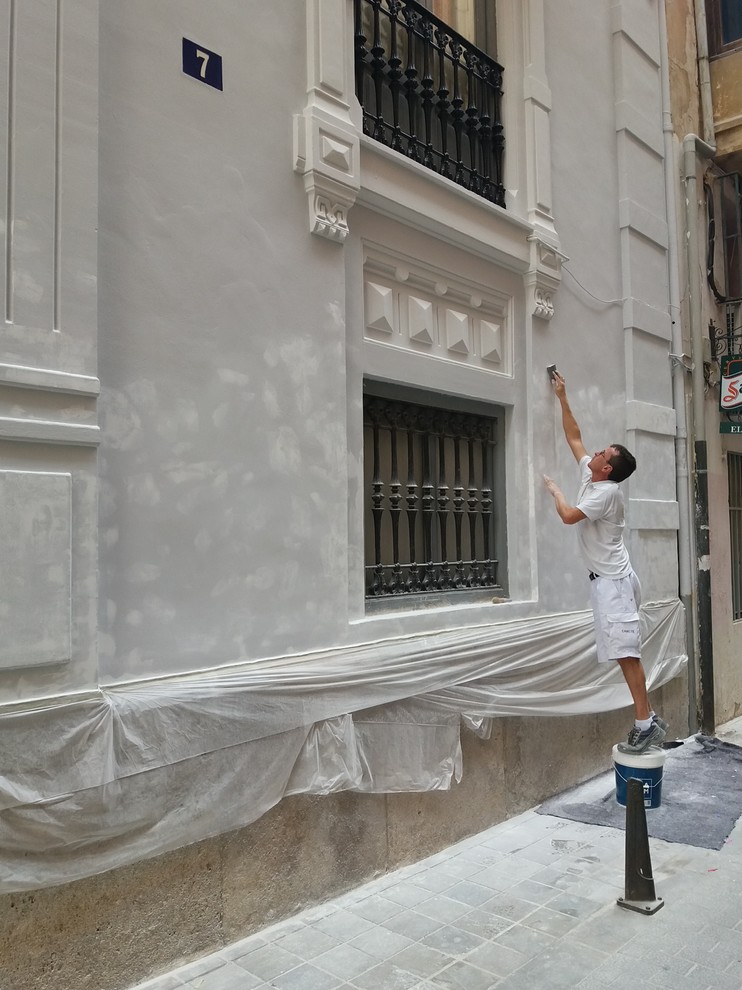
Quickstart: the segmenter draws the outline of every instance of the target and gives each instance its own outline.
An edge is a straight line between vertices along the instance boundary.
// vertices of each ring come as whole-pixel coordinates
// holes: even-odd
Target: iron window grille
[[[356,94],[363,110],[363,132],[385,145],[504,208],[503,159],[504,137],[501,119],[502,66],[414,0],[355,0],[355,42]]]
[[[462,592],[486,588],[504,593],[498,577],[498,545],[503,529],[498,507],[501,500],[502,478],[498,476],[497,442],[503,418],[450,410],[374,395],[364,395],[364,441],[366,481],[365,520],[366,563],[365,582],[367,599],[417,595],[433,592]]]
[[[730,535],[731,580],[733,621],[742,620],[742,454],[727,452],[728,472]]]

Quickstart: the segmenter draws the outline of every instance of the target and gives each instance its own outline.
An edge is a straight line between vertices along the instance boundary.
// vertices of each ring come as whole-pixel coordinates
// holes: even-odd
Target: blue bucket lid
[[[636,769],[653,769],[664,766],[666,758],[666,751],[658,747],[649,747],[643,752],[639,754],[632,754],[621,752],[616,743],[612,750],[612,758],[615,765],[619,765]]]

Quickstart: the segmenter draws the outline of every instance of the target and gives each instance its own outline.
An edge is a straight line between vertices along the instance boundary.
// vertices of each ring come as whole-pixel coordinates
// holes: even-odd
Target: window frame
[[[734,2],[731,0],[707,0],[707,22],[709,53],[711,57],[720,57],[738,51],[742,51],[742,35],[738,38],[725,44],[722,40],[722,4]]]

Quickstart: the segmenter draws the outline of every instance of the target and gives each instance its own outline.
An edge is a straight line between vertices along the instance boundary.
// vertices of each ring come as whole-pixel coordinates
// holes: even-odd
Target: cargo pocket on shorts
[[[633,613],[611,614],[606,615],[606,636],[608,651],[610,659],[621,659],[627,657],[641,657],[640,621],[638,612]]]

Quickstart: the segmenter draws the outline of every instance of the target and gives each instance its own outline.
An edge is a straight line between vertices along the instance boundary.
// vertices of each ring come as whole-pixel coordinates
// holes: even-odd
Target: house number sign
[[[182,58],[183,72],[202,82],[219,90],[223,91],[222,68],[222,57],[216,53],[183,37],[182,42]]]

